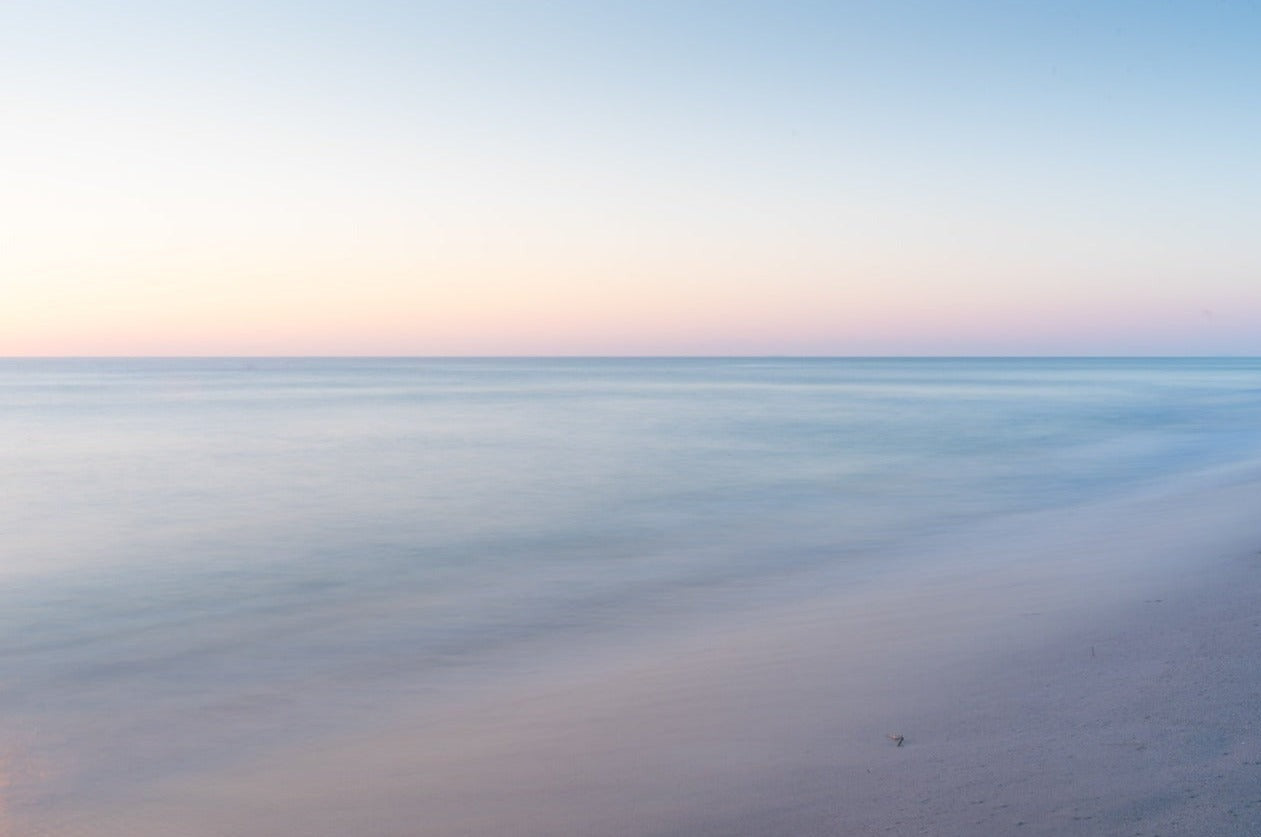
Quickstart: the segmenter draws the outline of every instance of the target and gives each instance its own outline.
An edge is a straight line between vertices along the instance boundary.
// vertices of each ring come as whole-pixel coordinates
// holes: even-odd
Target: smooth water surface
[[[82,359],[0,361],[0,460],[5,483],[0,526],[0,835],[4,813],[129,798],[160,776],[218,769],[297,739],[309,740],[389,718],[396,705],[459,688],[493,689],[497,679],[536,665],[584,666],[607,644],[629,641],[790,596],[794,583],[861,584],[920,538],[942,538],[1004,515],[1092,503],[1261,455],[1261,361],[1255,359],[1109,360],[997,359]]]

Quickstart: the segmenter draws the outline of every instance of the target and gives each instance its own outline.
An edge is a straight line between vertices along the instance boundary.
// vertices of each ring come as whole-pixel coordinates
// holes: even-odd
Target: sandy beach
[[[939,546],[943,553],[843,591],[815,577],[817,592],[766,612],[734,614],[726,621],[559,668],[542,663],[493,690],[465,689],[400,704],[400,714],[382,727],[155,787],[148,799],[43,820],[46,829],[13,834],[261,836],[590,835],[1098,834],[1102,835],[1249,834],[1261,832],[1261,743],[1254,728],[1261,687],[1255,652],[1261,632],[1261,533],[1255,529],[1256,474],[1227,471],[1193,486],[1092,508],[1032,514]]]

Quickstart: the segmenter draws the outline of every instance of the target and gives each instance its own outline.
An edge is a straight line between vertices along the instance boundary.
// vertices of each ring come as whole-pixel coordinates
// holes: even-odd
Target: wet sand
[[[1261,491],[1255,475],[1238,472],[1193,487],[1091,508],[1003,521],[964,540],[943,537],[889,572],[850,586],[819,578],[812,593],[770,608],[740,613],[558,667],[541,663],[498,682],[400,702],[398,713],[352,735],[310,742],[246,763],[159,783],[127,801],[14,811],[13,834],[310,837],[355,834],[365,837],[534,836],[931,834],[938,835],[1085,834],[1261,834],[1261,739],[1255,726],[1261,701],[1261,527],[1254,522]]]

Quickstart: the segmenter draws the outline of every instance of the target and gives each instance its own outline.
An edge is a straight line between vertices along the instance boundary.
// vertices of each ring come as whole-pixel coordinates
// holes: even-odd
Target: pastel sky
[[[1261,354],[1261,4],[1198,2],[538,2],[8,0],[0,6],[0,355],[538,354]]]

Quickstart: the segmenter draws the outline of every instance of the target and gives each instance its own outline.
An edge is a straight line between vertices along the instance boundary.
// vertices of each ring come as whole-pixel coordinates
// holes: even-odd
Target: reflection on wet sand
[[[32,811],[37,802],[48,795],[48,790],[56,774],[46,768],[46,762],[35,753],[30,740],[24,740],[15,745],[11,743],[7,748],[0,748],[0,837],[33,837],[53,833],[30,822]]]
[[[10,812],[11,770],[10,766],[11,760],[7,753],[0,751],[0,837],[15,837],[16,833],[12,826]]]

